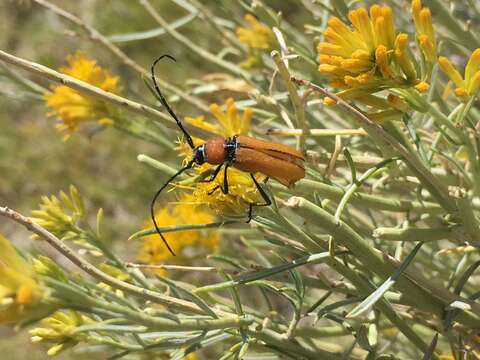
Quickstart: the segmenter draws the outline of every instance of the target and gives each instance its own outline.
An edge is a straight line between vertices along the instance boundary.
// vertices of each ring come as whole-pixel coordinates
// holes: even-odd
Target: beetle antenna
[[[155,67],[158,62],[164,58],[167,58],[176,62],[176,60],[172,55],[164,54],[158,58],[154,61],[151,67],[151,75],[154,87],[160,98],[161,103],[164,105],[168,112],[176,122],[179,127],[184,134],[187,142],[193,150],[195,146],[191,137],[185,129],[182,124],[180,120],[169,105],[165,98],[160,90],[156,80],[155,73]]]
[[[190,169],[193,166],[194,162],[192,159],[186,166],[181,169],[175,174],[169,178],[167,182],[157,191],[151,203],[150,210],[151,214],[151,218],[152,220],[157,233],[159,234],[162,240],[172,255],[175,256],[174,252],[161,232],[156,221],[155,216],[155,210],[154,208],[156,201],[160,194],[170,182],[174,180],[175,178],[186,170]]]

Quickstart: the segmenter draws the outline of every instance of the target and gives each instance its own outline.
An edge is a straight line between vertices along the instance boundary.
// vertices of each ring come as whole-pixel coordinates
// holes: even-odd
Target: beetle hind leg
[[[248,218],[246,222],[247,223],[249,223],[252,219],[253,206],[254,207],[271,206],[272,202],[268,195],[265,191],[260,185],[251,172],[250,175],[260,194],[264,201],[263,203],[249,203],[249,207]],[[269,177],[265,178],[264,183],[266,184],[269,178],[267,178]]]

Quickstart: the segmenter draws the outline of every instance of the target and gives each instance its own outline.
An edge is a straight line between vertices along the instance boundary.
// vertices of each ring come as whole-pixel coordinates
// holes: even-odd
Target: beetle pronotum
[[[236,135],[230,138],[224,138],[220,137],[209,140],[199,146],[195,146],[191,137],[165,99],[156,81],[154,69],[157,63],[165,57],[177,61],[171,55],[162,55],[154,61],[151,67],[151,75],[154,86],[160,100],[185,136],[186,140],[192,151],[192,159],[176,173],[158,190],[153,199],[150,208],[152,220],[156,230],[171,253],[175,255],[159,228],[155,218],[154,206],[158,197],[168,184],[185,171],[196,165],[208,164],[217,165],[212,174],[205,182],[214,181],[223,166],[225,165],[223,186],[218,186],[211,190],[211,194],[219,188],[224,194],[228,194],[228,184],[227,171],[230,166],[249,173],[265,203],[249,203],[248,223],[252,217],[252,210],[254,206],[267,206],[271,205],[271,200],[254,177],[253,173],[259,172],[267,176],[266,180],[271,178],[289,187],[293,186],[296,182],[305,176],[305,170],[303,164],[304,158],[301,153],[289,146],[242,135]]]

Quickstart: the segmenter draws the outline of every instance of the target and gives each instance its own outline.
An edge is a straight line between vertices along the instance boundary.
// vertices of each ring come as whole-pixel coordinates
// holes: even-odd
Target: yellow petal
[[[457,86],[458,87],[465,87],[465,83],[462,77],[454,65],[445,57],[439,57],[438,62],[442,70]]]
[[[472,77],[480,70],[480,48],[477,48],[472,54],[466,66],[465,71],[465,78],[466,82],[469,82]]]

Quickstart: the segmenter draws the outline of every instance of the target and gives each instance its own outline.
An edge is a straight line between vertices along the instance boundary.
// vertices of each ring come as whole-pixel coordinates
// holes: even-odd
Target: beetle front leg
[[[221,189],[221,190],[223,194],[227,194],[229,193],[228,180],[227,171],[230,166],[231,165],[227,163],[225,166],[224,175],[224,183],[223,187],[220,185],[215,186],[213,189],[208,192],[208,195],[212,195],[216,190]],[[220,167],[224,164],[220,164],[215,170],[214,174],[212,176],[214,175],[216,177],[212,178],[215,179],[219,172]]]
[[[252,219],[252,215],[253,207],[255,206],[260,207],[265,206],[269,206],[273,203],[272,202],[268,195],[265,191],[260,185],[257,181],[252,173],[250,173],[250,175],[264,201],[264,203],[249,203],[249,209],[248,218],[246,222],[247,223],[249,223]],[[269,178],[267,177],[264,181],[265,185],[266,184]]]
[[[215,169],[212,175],[210,175],[210,177],[201,181],[201,182],[205,182],[205,183],[209,182],[213,182],[216,178],[220,171],[222,166],[225,164],[223,163],[219,165],[215,168]]]

